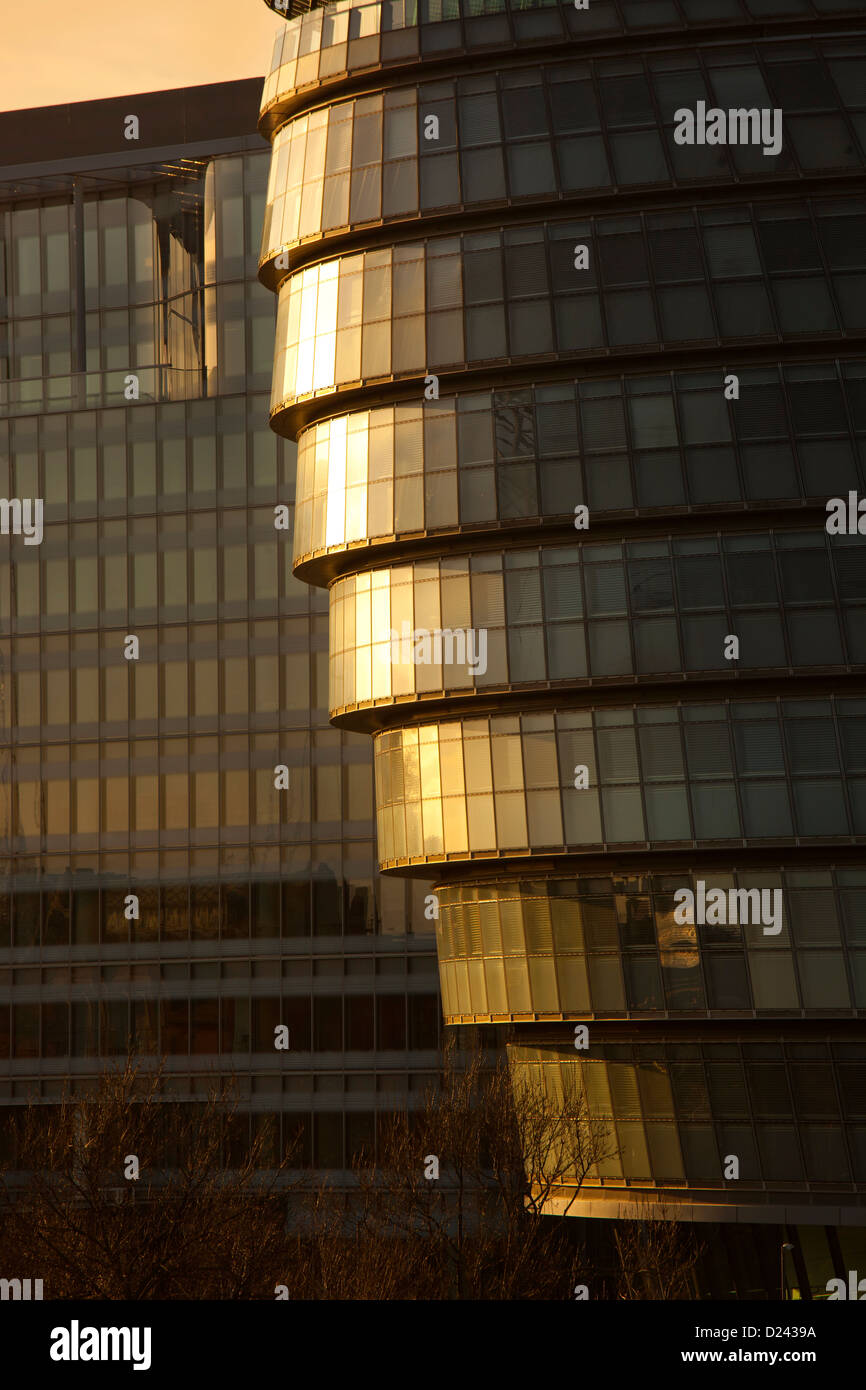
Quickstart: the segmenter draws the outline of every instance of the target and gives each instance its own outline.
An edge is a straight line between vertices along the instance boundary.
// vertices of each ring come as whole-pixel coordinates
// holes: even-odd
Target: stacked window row
[[[263,216],[267,153],[215,158],[181,189],[174,170],[171,184],[136,185],[135,194],[87,194],[84,199],[83,272],[86,388],[77,376],[75,303],[74,208],[69,197],[17,202],[0,213],[0,410],[5,413],[64,409],[83,392],[100,397],[111,391],[122,399],[126,373],[139,373],[141,400],[155,393],[185,398],[203,395],[205,375],[209,393],[267,386],[273,337],[274,304],[252,277],[258,257],[253,248]]]
[[[102,370],[51,377],[43,376],[0,383],[0,426],[8,418],[53,412],[88,411],[101,411],[125,404],[130,386],[128,379],[129,366],[116,370]],[[134,370],[138,383],[139,400],[144,404],[150,405],[198,398],[201,390],[202,376],[199,370],[177,369],[169,365],[137,366]]]
[[[309,602],[292,573],[290,547],[285,533],[274,529],[274,508],[195,513],[189,520],[183,515],[127,521],[83,522],[45,526],[41,546],[12,542],[6,564],[0,565],[0,618],[15,632],[124,627],[142,634],[144,624],[220,618],[224,620],[270,617],[276,609],[285,613],[308,611]],[[122,635],[105,634],[105,642],[122,648]]]
[[[825,18],[859,11],[859,0],[653,0],[595,0],[581,12],[556,0],[529,5],[502,0],[414,0],[379,0],[357,5],[347,0],[290,20],[277,37],[262,97],[263,115],[299,89],[366,68],[418,61],[441,54],[477,53],[480,49],[523,48],[533,43],[549,45],[608,35],[627,35],[656,30],[697,28],[708,25],[812,16]]]
[[[255,1138],[263,1140],[261,1165],[276,1164],[282,1155],[289,1156],[292,1169],[314,1168],[318,1171],[348,1169],[364,1156],[371,1157],[376,1150],[377,1134],[385,1138],[397,1106],[403,1108],[415,1098],[409,1095],[409,1087],[417,1081],[419,1093],[436,1082],[433,1073],[382,1073],[382,1108],[378,1110],[298,1110],[295,1105],[283,1111],[246,1111],[239,1108],[232,1118],[235,1138],[225,1145],[224,1162],[239,1165],[246,1160],[248,1144]],[[26,1154],[16,1130],[19,1116],[23,1117],[23,1100],[20,1106],[0,1106],[0,1157],[18,1161],[19,1166],[26,1168]],[[210,1094],[211,1076],[194,1077],[195,1091],[192,1098],[200,1099]],[[62,1093],[61,1083],[42,1080],[42,1090],[48,1105]],[[260,1093],[274,1092],[274,1076],[253,1076],[253,1088]],[[169,1144],[163,1149],[168,1167],[179,1163],[181,1157]],[[21,1096],[28,1098],[40,1083],[28,1080]],[[357,1077],[365,1083],[363,1089],[369,1096],[375,1077]],[[312,1092],[312,1077],[298,1078],[308,1082],[305,1091]],[[322,1080],[343,1080],[329,1075]]]
[[[788,1060],[763,1061],[756,1043],[703,1044],[690,1049],[695,1061],[677,1061],[684,1051],[671,1044],[638,1048],[636,1061],[569,1056],[565,1047],[509,1047],[509,1058],[531,1087],[542,1087],[565,1105],[586,1105],[589,1114],[609,1121],[608,1146],[617,1151],[594,1167],[589,1183],[620,1184],[623,1180],[686,1183],[690,1186],[727,1188],[735,1193],[781,1182],[793,1190],[806,1187],[823,1192],[866,1182],[866,1090],[863,1078],[862,1046],[852,1045],[850,1061],[843,1050],[832,1058],[809,1043],[787,1043]],[[726,1184],[723,1175],[727,1156],[739,1158],[739,1178]]]
[[[149,304],[198,291],[202,284],[200,256],[203,191],[200,175],[192,174],[178,187],[178,181],[137,184],[131,197],[112,192],[88,194],[82,203],[85,307],[90,310]],[[0,211],[0,321],[28,319],[35,316],[74,311],[74,211],[72,201],[57,197],[16,203]]]
[[[787,1012],[792,1014],[866,1010],[866,874],[861,870],[838,870],[835,889],[831,872],[723,873],[708,871],[620,883],[580,880],[531,881],[439,888],[438,947],[444,1016],[451,1023],[497,1017],[570,1017],[659,1015]],[[676,918],[678,888],[696,892],[699,878],[707,891],[781,889],[783,909],[778,936],[766,936],[760,923],[679,924]]]
[[[340,229],[437,210],[538,197],[548,200],[590,190],[743,178],[859,167],[866,161],[866,46],[829,44],[679,53],[674,55],[492,72],[365,96],[298,116],[275,134],[263,230],[262,257],[269,260],[281,248]],[[759,145],[681,145],[674,140],[674,112],[700,102],[710,107],[784,110],[783,143],[777,154],[767,156]],[[428,138],[429,118],[436,117],[435,138]]]
[[[113,890],[122,883],[127,893],[157,880],[170,887],[205,881],[233,882],[246,873],[304,883],[336,884],[336,890],[326,886],[315,890],[314,915],[308,926],[298,926],[303,934],[333,936],[354,935],[366,909],[366,932],[401,937],[412,931],[429,938],[430,922],[424,915],[424,897],[430,890],[414,880],[408,883],[376,873],[376,856],[371,833],[348,834],[348,830],[331,821],[299,835],[297,826],[285,826],[281,838],[254,839],[253,844],[233,842],[227,833],[217,840],[198,834],[196,843],[154,845],[153,836],[145,846],[142,835],[130,836],[127,844],[118,850],[101,849],[91,833],[85,849],[70,851],[68,839],[59,839],[52,853],[31,844],[25,851],[5,844],[0,851],[0,863],[6,888],[36,893],[44,880],[64,885],[60,900],[70,885],[86,884],[88,890],[102,882]],[[29,959],[38,957],[39,946],[15,948]],[[348,882],[349,904],[356,902],[350,913],[341,885]]]
[[[512,852],[559,853],[626,845],[636,848],[739,841],[751,846],[795,838],[847,840],[866,835],[866,700],[770,700],[547,713],[459,720],[380,733],[374,740],[380,867],[467,855],[494,857]]]
[[[164,1055],[236,1053],[267,1053],[281,1059],[274,1046],[276,1027],[281,1024],[289,1028],[290,1053],[438,1048],[440,1011],[437,994],[370,994],[302,997],[235,997],[180,999],[146,999],[72,1003],[18,1003],[0,1006],[0,1058],[125,1055],[131,1038],[136,1038],[144,1051]]]
[[[0,491],[4,497],[43,498],[45,523],[103,518],[129,518],[157,513],[175,513],[257,502],[291,502],[294,491],[294,445],[276,438],[266,422],[267,395],[252,392],[244,396],[190,402],[44,414],[0,422]],[[27,559],[27,548],[15,540],[16,552],[16,560]]]
[[[296,942],[279,959],[266,952],[279,950],[279,885],[268,884],[277,921],[270,923],[258,918],[253,922],[253,939],[271,943],[249,948],[249,927],[241,920],[249,890],[243,883],[219,885],[206,885],[214,901],[224,888],[221,904],[222,949],[211,935],[207,951],[194,946],[192,959],[179,957],[167,940],[187,940],[185,931],[177,938],[164,937],[162,948],[154,942],[159,916],[144,933],[125,925],[123,896],[103,889],[111,915],[102,925],[102,945],[127,944],[132,929],[137,946],[147,940],[151,947],[136,950],[134,960],[117,960],[115,951],[48,952],[61,963],[21,965],[21,961],[40,959],[39,946],[15,944],[15,968],[2,966],[0,988],[10,1001],[52,1002],[90,994],[102,1000],[128,995],[131,983],[155,985],[160,997],[170,998],[208,991],[230,995],[242,987],[236,981],[251,979],[250,991],[257,996],[281,989],[284,994],[328,994],[347,976],[346,993],[370,988],[382,993],[402,993],[412,975],[415,989],[432,982],[437,972],[434,952],[405,954],[381,953],[382,941],[367,943],[375,949],[357,955],[365,930],[363,913],[370,904],[365,903],[363,885],[337,885],[337,911],[341,891],[352,897],[348,914],[355,924],[355,941],[339,945],[339,954],[326,953],[333,943],[316,940],[300,951],[300,941],[309,939],[311,918],[308,901],[305,916],[287,921],[285,939]],[[46,931],[66,933],[49,944],[69,945],[68,888],[56,894],[45,893]],[[21,925],[39,932],[39,895],[21,892],[22,910],[13,924],[17,939]],[[195,941],[209,925],[215,907],[207,899],[204,885],[192,885],[197,917],[193,929]],[[87,926],[93,935],[101,926],[92,913],[77,912],[76,927]],[[172,894],[163,895],[167,913],[173,911]],[[318,880],[311,884],[317,899],[325,882]],[[8,947],[9,921],[6,913],[4,944]],[[149,906],[159,901],[148,888]],[[301,885],[291,884],[287,902]],[[35,922],[28,914],[33,898]],[[108,956],[101,964],[93,956]],[[225,915],[226,902],[234,917]]]
[[[83,257],[85,308],[95,310],[150,303],[200,290],[204,283],[241,278],[256,273],[257,232],[262,218],[268,155],[265,151],[234,156],[217,156],[194,169],[189,161],[182,180],[174,167],[170,181],[137,184],[126,194],[85,189],[83,200]],[[0,321],[71,312],[74,307],[74,215],[72,201],[56,196],[17,202],[0,211]],[[203,223],[206,210],[210,218],[206,243]]]
[[[327,701],[327,638],[324,617],[268,621],[135,629],[140,643],[139,660],[127,662],[123,657],[125,630],[20,637],[0,642],[0,668],[6,681],[5,699],[0,702],[0,731],[11,744],[77,741],[89,737],[126,738],[131,734],[235,732],[325,725]]]
[[[90,373],[139,373],[141,397],[146,397],[154,382],[173,387],[179,395],[200,395],[202,360],[200,297],[196,292],[158,303],[130,309],[91,311],[86,314],[86,370]],[[73,349],[76,327],[75,319],[67,313],[39,318],[14,319],[0,325],[0,405],[5,413],[24,413],[28,405],[34,410],[65,408],[61,403],[71,394],[70,374],[74,373]],[[162,342],[163,321],[171,329],[169,342]]]
[[[821,499],[866,489],[866,363],[845,363],[739,371],[739,400],[724,401],[720,372],[684,372],[463,394],[421,404],[389,406],[332,418],[310,426],[299,437],[294,546],[296,562],[326,550],[406,532],[543,517],[573,517],[575,505],[587,504],[592,514],[613,510],[693,508],[809,498]]]
[[[209,286],[202,295],[195,294],[143,308],[108,310],[87,314],[86,376],[76,375],[71,354],[76,322],[69,315],[17,321],[0,329],[0,352],[4,346],[10,357],[0,367],[11,372],[8,379],[0,375],[0,413],[9,416],[118,404],[129,400],[128,373],[136,374],[139,401],[189,399],[211,394],[267,389],[270,379],[275,314],[272,297],[256,280]],[[163,324],[170,326],[166,340],[162,338]],[[204,327],[200,316],[204,302]]]
[[[824,199],[550,223],[430,239],[325,261],[290,276],[279,291],[272,407],[357,383],[531,357],[598,355],[698,343],[715,344],[755,339],[770,342],[852,334],[866,326],[866,245],[861,234],[866,201],[852,198],[842,201]],[[582,268],[582,247],[587,248],[588,268]]]
[[[97,627],[222,618],[228,620],[271,616],[276,606],[284,614],[321,610],[322,600],[305,598],[303,589],[293,577],[288,537],[292,510],[278,514],[273,506],[247,509],[244,505],[235,508],[149,517],[43,525],[41,541],[14,539],[0,567],[0,616],[13,632],[82,630]],[[36,514],[28,499],[20,516],[32,537]],[[10,512],[10,531],[19,516],[17,500]],[[274,520],[283,517],[290,522],[277,528]]]
[[[567,680],[570,684],[610,677],[801,668],[866,663],[866,554],[859,536],[830,537],[823,531],[798,531],[608,544],[522,549],[421,561],[385,570],[369,571],[337,580],[330,591],[330,706],[332,717],[353,706],[494,686]],[[727,634],[738,636],[737,662],[725,657]],[[434,645],[429,633],[445,633]]]
[[[287,836],[309,838],[313,827],[331,827],[338,834],[342,822],[348,835],[370,835],[373,808],[369,754],[358,734],[358,749],[344,749],[333,730],[319,733],[233,734],[94,743],[19,745],[4,755],[0,797],[0,852],[80,850],[218,843],[272,842]]]
[[[0,949],[14,948],[16,955],[15,985],[59,987],[68,993],[68,967],[62,960],[45,967],[40,983],[38,967],[17,968],[41,948],[154,942],[231,941],[349,935],[429,933],[423,914],[426,884],[379,878],[368,864],[366,871],[349,862],[329,868],[327,847],[319,846],[304,870],[287,862],[282,880],[268,879],[152,883],[134,879],[131,872],[121,885],[81,887],[59,879],[49,887],[22,886],[0,894]],[[131,978],[137,981],[160,979],[176,981],[190,979],[190,961],[173,958],[167,961],[138,957],[134,966],[118,961],[103,967],[103,982]],[[222,978],[271,978],[280,974],[279,961],[244,958],[222,961]],[[283,976],[294,978],[309,977],[312,967],[309,957],[294,957],[283,960]],[[217,978],[221,964],[197,959],[192,963],[193,980]],[[72,983],[98,983],[98,964],[75,965]],[[341,958],[317,961],[313,974],[341,973]],[[373,958],[349,962],[349,974],[373,973]],[[379,973],[405,972],[405,962],[401,959],[379,961]],[[139,918],[126,918],[127,897],[132,891],[138,898]],[[1,985],[14,983],[0,975]]]

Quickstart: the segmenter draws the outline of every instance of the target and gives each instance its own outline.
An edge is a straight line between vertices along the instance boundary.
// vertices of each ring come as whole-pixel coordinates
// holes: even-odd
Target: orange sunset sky
[[[0,46],[0,111],[63,103],[265,75],[274,38],[285,22],[268,10],[262,0],[155,0],[77,0],[73,5],[35,6],[22,0],[0,0],[2,39]]]

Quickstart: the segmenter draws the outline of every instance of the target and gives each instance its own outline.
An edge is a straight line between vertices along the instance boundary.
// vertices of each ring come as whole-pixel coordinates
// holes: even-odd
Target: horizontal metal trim
[[[720,371],[779,363],[786,364],[825,362],[844,356],[847,360],[866,356],[866,331],[845,335],[781,341],[730,340],[703,346],[676,343],[671,346],[640,347],[633,351],[601,350],[594,354],[565,356],[543,355],[529,359],[502,360],[471,367],[439,370],[440,398],[453,392],[508,388],[543,381],[546,385],[562,380],[598,378],[613,373],[624,375],[717,367]],[[406,378],[395,378],[326,391],[301,401],[286,400],[271,408],[269,425],[277,434],[294,441],[305,426],[357,410],[362,412],[374,406],[423,401],[424,375],[415,373]]]
[[[591,218],[615,214],[658,213],[675,209],[729,204],[733,201],[774,202],[791,196],[844,196],[863,189],[863,170],[858,168],[847,174],[837,170],[805,177],[797,173],[733,183],[726,179],[681,185],[645,185],[634,191],[577,193],[566,197],[541,195],[515,203],[503,202],[448,211],[427,210],[410,217],[366,224],[363,229],[336,230],[308,240],[288,252],[289,269],[274,273],[273,262],[286,247],[274,247],[259,264],[258,280],[274,292],[287,279],[310,265],[367,250],[379,249],[438,236],[517,226],[558,217]]]
[[[787,668],[750,676],[734,670],[727,674],[667,676],[635,675],[628,677],[602,677],[595,683],[576,678],[539,689],[521,685],[517,688],[504,685],[475,692],[468,690],[408,700],[396,699],[371,707],[332,712],[331,721],[335,727],[377,734],[394,729],[477,718],[485,714],[532,713],[566,709],[579,710],[638,704],[683,703],[766,697],[801,698],[805,696],[866,693],[866,667],[861,665],[814,674],[804,669]]]
[[[14,185],[20,181],[99,172],[131,169],[142,165],[159,164],[184,158],[195,159],[262,148],[262,142],[256,134],[245,135],[144,149],[132,149],[118,153],[42,161],[36,163],[0,166],[0,204],[35,195],[31,190],[16,192]],[[129,180],[117,179],[118,184],[125,185]]]
[[[260,112],[258,130],[267,139],[292,117],[349,95],[362,95],[402,85],[422,68],[425,81],[476,72],[480,62],[487,58],[499,69],[529,66],[546,57],[619,58],[635,53],[677,51],[683,48],[716,48],[748,42],[795,42],[813,39],[858,37],[866,28],[866,19],[848,13],[822,19],[789,17],[703,26],[699,29],[649,29],[617,36],[588,34],[565,41],[561,38],[545,42],[522,41],[519,45],[504,47],[501,42],[445,54],[419,52],[415,58],[385,65],[379,63],[312,82],[274,97]],[[420,29],[435,29],[435,25],[411,26]],[[265,82],[277,68],[271,68],[266,75]]]
[[[670,535],[727,535],[732,531],[793,530],[811,526],[823,530],[826,520],[826,500],[796,499],[711,503],[705,507],[688,504],[671,508],[633,509],[591,513],[592,523],[589,533],[576,533],[572,518],[509,518],[477,524],[466,523],[438,530],[371,538],[308,553],[293,562],[293,574],[311,585],[327,589],[340,578],[434,557],[540,546],[590,544],[595,542],[657,539]]]
[[[579,1196],[576,1192],[552,1195],[541,1205],[546,1214],[601,1220],[645,1220],[652,1215],[646,1205],[663,1203],[666,1209],[663,1219],[684,1221],[689,1223],[712,1222],[743,1224],[822,1225],[835,1227],[866,1226],[866,1193],[862,1197],[863,1206],[850,1205],[854,1193],[843,1197],[844,1205],[826,1205],[817,1194],[814,1204],[803,1201],[793,1202],[768,1192],[765,1203],[720,1202],[717,1194],[685,1195],[681,1189],[667,1188],[641,1190],[640,1202],[623,1196],[624,1191],[634,1192],[634,1187],[613,1192],[605,1198],[584,1186]]]
[[[394,877],[433,879],[435,887],[470,881],[488,881],[506,878],[569,877],[575,874],[609,875],[614,872],[629,874],[656,872],[667,873],[697,868],[727,870],[747,864],[752,869],[798,868],[807,865],[825,868],[862,866],[866,861],[866,836],[853,843],[809,843],[793,839],[752,846],[729,842],[724,846],[704,843],[675,849],[641,846],[631,849],[616,845],[606,848],[593,847],[584,853],[572,850],[555,853],[547,849],[520,856],[510,852],[454,856],[449,859],[431,857],[421,860],[379,861],[379,871]]]

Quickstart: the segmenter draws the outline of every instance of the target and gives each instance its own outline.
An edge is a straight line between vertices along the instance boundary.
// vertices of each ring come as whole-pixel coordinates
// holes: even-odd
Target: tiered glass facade
[[[859,4],[833,0],[593,0],[592,4],[338,2],[285,23],[264,88],[260,129],[273,140],[259,278],[279,296],[270,424],[300,450],[294,544],[296,575],[330,591],[330,710],[335,727],[374,734],[379,865],[401,875],[437,875],[439,961],[446,1022],[511,1025],[511,1065],[606,1123],[616,1156],[594,1168],[571,1213],[623,1216],[657,1200],[688,1219],[797,1231],[815,1269],[840,1259],[866,1221],[866,763],[866,578],[862,536],[827,529],[827,500],[864,487],[866,263],[862,177],[866,156],[866,28]],[[732,138],[682,140],[682,109],[730,111]],[[755,110],[754,138],[736,139],[736,112]],[[695,916],[713,889],[732,912]]]
[[[299,1141],[298,1163],[339,1171],[375,1139],[376,1116],[410,1105],[435,1071],[440,1017],[431,924],[423,918],[424,885],[381,879],[375,864],[372,755],[368,738],[327,724],[327,599],[291,576],[290,531],[275,528],[275,508],[294,505],[295,449],[268,430],[267,403],[273,353],[274,302],[255,278],[269,152],[254,131],[258,83],[77,105],[52,114],[59,128],[95,141],[83,156],[0,169],[0,493],[45,501],[42,544],[3,535],[0,570],[0,1135],[14,1147],[14,1114],[33,1097],[49,1105],[69,1081],[82,1090],[134,1040],[149,1054],[167,1055],[170,1088],[178,1099],[201,1097],[216,1073],[233,1073],[251,1125],[275,1119],[275,1143]],[[180,97],[201,119],[224,123],[220,140],[188,141]],[[35,113],[0,115],[3,148],[14,151]],[[138,146],[123,137],[124,115],[148,110]],[[147,151],[147,135],[156,120],[174,158]],[[289,1051],[274,1048],[276,1024],[289,1026]],[[275,766],[289,768],[289,790],[275,790]],[[139,638],[138,660],[123,657],[128,636]]]

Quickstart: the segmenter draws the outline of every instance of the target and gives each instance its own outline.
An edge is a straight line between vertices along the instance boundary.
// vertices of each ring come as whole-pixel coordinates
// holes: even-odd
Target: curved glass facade
[[[299,93],[338,83],[358,71],[417,64],[445,55],[456,58],[504,48],[550,47],[560,50],[565,45],[591,39],[673,31],[738,29],[754,21],[819,20],[859,12],[859,0],[673,0],[660,6],[646,6],[622,0],[594,0],[587,11],[578,12],[553,0],[529,7],[517,0],[485,0],[483,12],[475,5],[460,6],[457,0],[376,0],[363,4],[342,0],[311,12],[288,24],[276,40],[262,98],[262,111],[266,125],[277,121],[284,106],[296,100]],[[275,11],[296,13],[304,0],[266,0]]]
[[[588,7],[397,3],[340,4],[287,23],[264,88],[260,128],[274,143],[258,277],[279,296],[270,425],[299,443],[294,573],[329,592],[329,713],[339,727],[373,734],[379,863],[385,872],[440,876],[433,899],[445,1020],[512,1027],[512,1065],[608,1124],[615,1154],[575,1205],[593,1214],[639,1190],[741,1222],[767,1204],[808,1223],[866,1224],[866,1177],[853,1019],[866,1015],[863,921],[866,868],[866,580],[856,498],[866,483],[866,265],[860,180],[866,160],[866,42],[851,5],[815,0],[674,0],[653,6],[603,0]],[[855,518],[843,535],[825,525],[832,497]],[[738,1184],[723,1177],[728,1154],[740,1155]],[[574,1036],[581,1019],[591,1024],[585,1050]]]
[[[290,276],[279,290],[272,407],[274,413],[297,401],[367,383],[535,359],[553,361],[690,347],[844,338],[866,328],[866,248],[861,235],[866,199],[831,199],[714,207],[706,210],[548,222],[399,244],[317,263]],[[588,251],[588,268],[575,268],[581,247]]]
[[[866,1006],[866,869],[805,869],[759,874],[743,866],[725,873],[711,867],[684,872],[537,878],[455,883],[440,886],[437,938],[446,1022],[525,1022],[550,1019],[815,1017],[852,1015]],[[679,890],[697,891],[702,880],[707,892],[773,887],[783,893],[784,910],[779,935],[765,936],[761,926],[723,920],[704,926],[678,920]]]
[[[825,531],[733,532],[718,536],[510,549],[421,560],[387,570],[367,571],[336,580],[330,591],[330,705],[332,718],[355,708],[392,703],[395,697],[435,698],[446,692],[568,684],[580,688],[604,683],[710,675],[736,680],[743,673],[866,666],[866,559],[858,536],[844,537],[841,547]],[[484,632],[484,663],[477,658],[478,640],[440,640],[421,663],[418,641],[402,641],[401,632]],[[736,662],[725,657],[726,634],[736,634],[740,645]]]
[[[358,562],[351,551],[364,542],[392,541],[404,532],[513,528],[520,523],[573,526],[575,505],[586,504],[594,521],[625,512],[672,515],[703,510],[764,510],[809,502],[823,510],[826,497],[866,488],[866,362],[847,361],[740,369],[737,407],[720,397],[718,371],[683,371],[542,384],[509,390],[467,391],[422,404],[396,404],[324,419],[300,432],[294,545],[296,570],[316,581]],[[308,563],[328,556],[328,565]]]
[[[560,1097],[564,1108],[586,1106],[606,1125],[611,1157],[597,1164],[586,1181],[586,1197],[614,1196],[625,1187],[634,1201],[643,1189],[657,1189],[676,1201],[677,1189],[685,1189],[708,1205],[729,1204],[739,1209],[766,1204],[815,1205],[823,1212],[866,1181],[866,1129],[862,1075],[866,1046],[854,1031],[835,1030],[832,1042],[807,1026],[781,1043],[755,1027],[746,1038],[718,1032],[711,1042],[685,1025],[676,1035],[656,1033],[652,1041],[631,1043],[621,1036],[596,1038],[591,1057],[579,1058],[552,1040],[509,1046],[510,1061],[528,1083]],[[728,1155],[738,1159],[738,1176],[727,1181],[724,1175]]]
[[[727,106],[748,91],[751,104],[785,108],[790,142],[772,161],[772,175],[793,181],[817,170],[858,170],[863,163],[866,134],[866,57],[829,41],[793,56],[770,45],[737,49],[734,60],[724,51],[685,49],[675,55],[578,63],[571,61],[513,70],[474,69],[471,76],[395,88],[317,108],[282,125],[275,136],[262,244],[265,264],[284,249],[369,224],[499,204],[552,203],[590,194],[613,195],[656,186],[688,186],[722,179],[733,185],[766,177],[765,160],[752,146],[684,146],[674,140],[673,110],[685,102]],[[425,123],[431,114],[439,122],[436,139],[425,139]],[[656,238],[661,254],[666,244],[675,255],[676,238]],[[727,238],[731,253],[743,238],[732,232]],[[724,242],[718,233],[707,248]]]
[[[866,837],[866,700],[836,699],[747,700],[505,714],[402,727],[374,737],[379,854],[383,866],[461,856],[501,858],[511,853],[553,854],[611,851],[620,846],[650,850],[712,843],[763,848],[812,840],[854,844]]]

